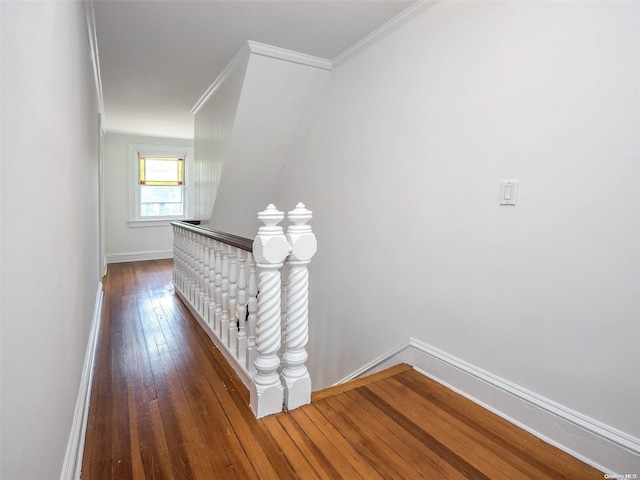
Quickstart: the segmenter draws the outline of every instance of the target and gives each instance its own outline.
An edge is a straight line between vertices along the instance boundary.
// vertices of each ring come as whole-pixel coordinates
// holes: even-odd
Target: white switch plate
[[[517,199],[517,194],[518,180],[511,180],[509,181],[502,181],[500,201],[500,205],[516,205]]]

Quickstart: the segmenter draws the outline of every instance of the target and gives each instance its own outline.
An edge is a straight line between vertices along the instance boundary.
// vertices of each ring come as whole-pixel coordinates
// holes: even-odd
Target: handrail
[[[225,232],[223,232],[199,226],[195,226],[189,223],[180,221],[173,221],[171,224],[215,240],[217,240],[227,244],[241,249],[248,252],[253,252],[253,240]]]

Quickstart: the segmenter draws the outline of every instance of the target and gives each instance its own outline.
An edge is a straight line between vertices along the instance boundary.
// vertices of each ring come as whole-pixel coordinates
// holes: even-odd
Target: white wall
[[[0,3],[1,29],[1,103],[2,107],[1,240],[2,247],[1,272],[1,434],[2,453],[0,476],[3,480],[39,480],[59,478],[78,394],[82,367],[99,283],[98,250],[98,163],[96,98],[82,2],[10,2],[4,1]]]
[[[302,119],[313,112],[330,75],[330,71],[311,64],[302,64],[279,58],[252,53],[249,60],[225,161],[223,174],[217,189],[215,203],[210,222],[212,228],[253,239],[260,224],[256,215],[273,201],[272,189],[280,174]]]
[[[206,220],[206,225],[214,229],[252,238],[260,225],[256,215],[271,202],[273,185],[278,178],[302,119],[312,114],[330,74],[331,63],[327,60],[301,54],[254,42],[247,42],[195,106],[196,218]]]
[[[228,155],[228,150],[249,58],[248,50],[243,48],[215,81],[194,109],[194,123],[195,127],[194,138],[195,172],[195,205],[194,218],[201,220],[209,226],[225,162]]]
[[[315,213],[313,224],[320,248],[311,265],[310,366],[315,389],[332,384],[407,339],[412,337],[626,434],[640,438],[638,354],[640,335],[640,78],[640,2],[442,2],[333,71],[319,114],[294,144],[279,184],[274,188],[274,202],[285,209],[302,199]],[[517,207],[498,205],[500,181],[518,178],[520,187]]]
[[[129,149],[129,144],[193,146],[193,142],[189,140],[170,139],[153,137],[107,134],[104,139],[104,167],[105,217],[105,249],[108,263],[156,258],[168,258],[172,257],[173,233],[170,225],[146,227],[132,227],[128,225],[129,217],[130,189],[131,180],[129,164],[130,160]]]

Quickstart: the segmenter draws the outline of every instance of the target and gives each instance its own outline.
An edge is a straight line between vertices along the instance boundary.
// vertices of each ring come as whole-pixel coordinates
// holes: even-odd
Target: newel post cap
[[[298,260],[306,261],[311,259],[315,254],[317,250],[317,241],[310,225],[305,224],[313,217],[313,212],[307,209],[304,204],[301,202],[296,205],[295,209],[289,212],[287,216],[292,223],[287,230],[287,238],[291,246],[291,254]]]
[[[278,211],[272,203],[263,211],[258,213],[258,218],[264,225],[259,228],[253,244],[253,253],[257,263],[268,264],[278,264],[282,263],[289,253],[290,249],[282,227],[277,224],[284,219],[284,212]]]

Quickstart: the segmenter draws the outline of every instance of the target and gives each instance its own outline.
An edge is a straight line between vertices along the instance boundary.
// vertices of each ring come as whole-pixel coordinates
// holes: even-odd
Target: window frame
[[[139,144],[129,144],[129,214],[128,227],[165,226],[176,220],[183,220],[191,217],[193,203],[193,191],[190,180],[193,160],[193,147],[165,145]],[[146,186],[140,184],[140,178],[139,159],[141,157],[175,157],[184,158],[183,186],[179,187],[183,189],[183,215],[156,216],[140,216],[141,196],[141,187]]]

